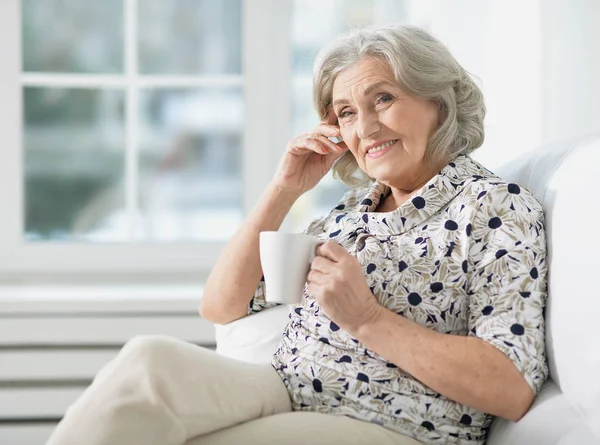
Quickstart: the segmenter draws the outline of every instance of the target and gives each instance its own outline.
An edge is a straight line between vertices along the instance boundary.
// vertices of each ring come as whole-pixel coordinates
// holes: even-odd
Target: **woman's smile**
[[[393,149],[399,140],[397,138],[396,140],[392,140],[384,143],[368,150],[366,156],[371,159],[378,158],[385,155],[388,152]]]

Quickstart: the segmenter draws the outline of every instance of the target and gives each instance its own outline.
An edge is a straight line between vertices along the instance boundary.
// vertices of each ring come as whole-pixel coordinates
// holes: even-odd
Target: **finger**
[[[329,149],[328,152],[339,152],[343,150],[343,149],[329,139],[327,135],[323,135],[317,132],[313,132],[309,137],[311,139],[320,143],[324,145]],[[338,134],[339,136],[339,131]]]
[[[329,124],[325,122],[321,122],[321,124],[316,127],[315,128],[314,133],[321,134],[326,137],[335,137],[340,136],[340,130],[338,126],[336,125]]]
[[[333,241],[328,241],[317,248],[316,252],[319,257],[324,257],[328,259],[333,262],[338,262],[344,258],[345,256],[349,255],[345,248]]]
[[[338,147],[346,148],[345,145],[341,145],[343,139],[341,135],[340,128],[336,125],[331,125],[324,122],[315,128],[315,132],[319,133],[325,136],[329,140],[334,143]]]
[[[348,150],[348,147],[341,135],[341,132],[338,126],[334,125],[330,125],[322,123],[316,129],[326,136],[328,140],[332,142],[336,147],[339,152],[344,152]]]
[[[326,155],[330,153],[329,148],[325,146],[319,141],[317,139],[307,135],[294,139],[291,143],[290,152],[298,154],[305,154],[308,152],[314,152],[322,155]]]
[[[311,263],[310,270],[314,270],[326,274],[330,272],[334,264],[331,260],[323,256],[316,256]]]
[[[326,282],[327,278],[326,274],[323,273],[317,270],[311,270],[308,275],[307,278],[307,282],[310,283],[318,284],[320,285]]]
[[[308,293],[311,297],[316,298],[320,285],[317,284],[313,282],[309,282],[307,286]]]

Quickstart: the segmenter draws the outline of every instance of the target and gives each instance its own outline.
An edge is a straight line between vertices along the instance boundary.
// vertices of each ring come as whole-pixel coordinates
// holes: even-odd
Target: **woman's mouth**
[[[392,149],[391,148],[395,145],[395,143],[399,141],[397,140],[391,140],[369,150],[366,155],[369,158],[377,158],[382,156]]]

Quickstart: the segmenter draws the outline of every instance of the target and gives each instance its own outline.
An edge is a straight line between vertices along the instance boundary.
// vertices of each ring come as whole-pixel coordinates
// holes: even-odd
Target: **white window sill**
[[[171,284],[143,284],[135,285],[131,284],[59,285],[54,284],[42,285],[0,285],[0,313],[17,313],[21,314],[32,313],[62,313],[69,312],[88,313],[109,312],[113,313],[128,312],[176,313],[189,312],[197,312],[203,289],[203,283]]]

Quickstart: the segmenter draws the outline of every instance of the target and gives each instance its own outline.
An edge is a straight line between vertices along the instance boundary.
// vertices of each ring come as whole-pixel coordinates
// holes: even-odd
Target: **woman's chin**
[[[397,172],[392,172],[387,169],[376,169],[369,172],[365,173],[370,177],[379,182],[386,184],[393,182],[399,178]]]
[[[399,177],[398,171],[394,169],[387,165],[381,165],[374,168],[367,169],[359,165],[359,169],[362,173],[375,181],[377,181],[387,185],[387,184],[397,182]]]

